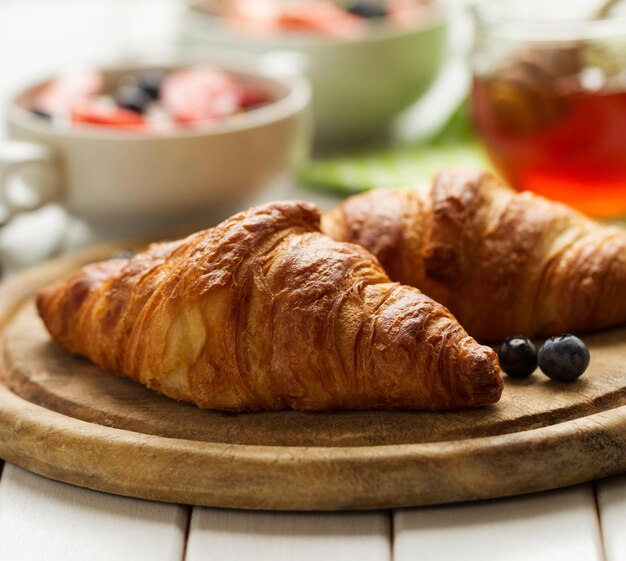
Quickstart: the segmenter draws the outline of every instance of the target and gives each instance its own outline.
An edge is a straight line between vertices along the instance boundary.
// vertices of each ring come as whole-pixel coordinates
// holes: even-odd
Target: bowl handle
[[[49,203],[60,200],[62,194],[59,170],[59,161],[56,153],[50,146],[31,142],[12,140],[2,140],[0,144],[0,203],[3,207],[0,219],[0,226],[8,223],[15,215],[35,210]],[[23,174],[25,181],[18,184],[11,183],[11,179],[16,173]]]

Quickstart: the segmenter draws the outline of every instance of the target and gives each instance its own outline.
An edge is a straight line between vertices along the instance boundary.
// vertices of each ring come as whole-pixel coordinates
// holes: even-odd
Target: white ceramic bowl
[[[361,39],[338,39],[310,34],[283,34],[264,37],[243,34],[232,29],[217,17],[190,8],[182,14],[180,30],[184,39],[194,46],[238,48],[258,53],[285,50],[299,53],[305,57],[305,72],[313,87],[313,108],[316,138],[322,144],[340,144],[371,136],[385,129],[393,119],[415,102],[430,86],[444,61],[447,41],[447,18],[442,8],[435,9],[432,16],[420,27],[400,30],[389,25],[378,26]]]
[[[289,170],[303,163],[308,154],[309,138],[308,107],[311,90],[306,82],[295,77],[271,77],[263,74],[254,66],[218,64],[241,81],[270,91],[276,102],[202,129],[178,129],[164,133],[142,133],[89,125],[58,127],[34,115],[25,107],[26,101],[45,81],[27,87],[10,100],[7,113],[8,129],[11,140],[0,142],[0,195],[10,214],[32,209],[53,201],[60,203],[72,214],[90,221],[132,219],[145,223],[175,216],[196,215],[204,209],[245,201]],[[25,168],[36,201],[28,206],[12,202],[8,190],[8,176]],[[139,66],[110,68],[103,71],[106,80],[114,80],[122,74],[140,70]]]

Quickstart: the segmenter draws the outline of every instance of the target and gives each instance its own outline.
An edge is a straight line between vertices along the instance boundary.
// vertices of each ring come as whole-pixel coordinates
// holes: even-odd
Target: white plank
[[[597,497],[606,557],[607,561],[626,561],[626,476],[620,476],[597,482]]]
[[[115,496],[60,483],[38,476],[6,463],[0,484],[0,560],[31,561],[40,559],[48,561],[131,561],[147,559],[151,561],[181,561],[183,557],[185,534],[189,508]]]
[[[602,558],[601,541],[597,524],[594,495],[591,484],[568,489],[508,499],[397,511],[394,520],[394,561],[448,561],[461,559],[487,561],[598,561]]]
[[[319,561],[339,559],[343,561],[387,561],[391,558],[390,541],[390,512],[344,513],[288,513],[256,512],[195,508],[192,517],[185,560],[190,561],[242,561]]]

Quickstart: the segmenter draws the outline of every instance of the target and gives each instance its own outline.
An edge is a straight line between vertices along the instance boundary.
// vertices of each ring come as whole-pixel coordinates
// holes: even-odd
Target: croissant
[[[373,256],[360,246],[335,241],[320,233],[318,208],[305,203],[285,202],[264,205],[233,216],[216,227],[178,241],[156,244],[128,260],[114,259],[88,265],[68,279],[38,294],[38,311],[54,340],[72,353],[88,357],[99,366],[131,378],[162,394],[210,409],[234,411],[295,409],[318,410],[383,408],[440,409],[487,405],[498,400],[503,389],[495,352],[471,339],[448,311],[416,289],[391,282]]]
[[[431,184],[409,190],[371,192],[348,199],[322,218],[322,230],[335,239],[361,244],[375,254],[391,279],[416,287],[448,308],[471,336],[483,341],[494,341],[520,334],[532,337],[547,336],[565,332],[589,332],[626,323],[626,230],[597,223],[563,205],[526,192],[518,193],[500,184],[488,173],[463,170],[441,172]]]

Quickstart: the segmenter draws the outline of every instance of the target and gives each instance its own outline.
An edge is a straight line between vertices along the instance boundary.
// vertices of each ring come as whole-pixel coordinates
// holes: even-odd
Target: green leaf
[[[380,188],[397,188],[410,187],[425,181],[430,181],[435,174],[443,168],[455,166],[489,167],[487,157],[477,142],[470,121],[467,100],[457,108],[437,135],[425,143],[393,149],[387,148],[369,151],[363,154],[352,155],[316,160],[297,175],[300,182],[308,187],[332,191],[344,195],[349,195],[368,190]]]

